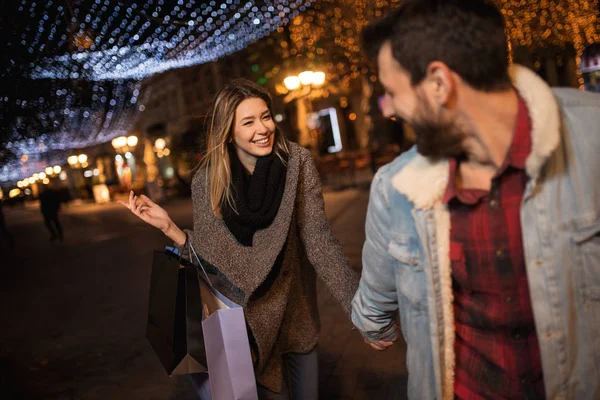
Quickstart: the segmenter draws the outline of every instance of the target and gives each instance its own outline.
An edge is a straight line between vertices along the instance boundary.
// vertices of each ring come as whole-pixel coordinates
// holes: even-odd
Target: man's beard
[[[434,111],[429,105],[429,103],[419,96],[420,104],[416,111],[414,118],[409,123],[413,128],[416,138],[417,149],[420,154],[435,162],[441,159],[459,157],[464,155],[463,141],[465,137],[464,132],[457,126],[456,122],[442,116]]]

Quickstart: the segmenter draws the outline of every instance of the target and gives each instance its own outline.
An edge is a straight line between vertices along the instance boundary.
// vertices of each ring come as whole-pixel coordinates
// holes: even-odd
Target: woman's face
[[[250,98],[241,102],[237,107],[234,120],[233,139],[239,159],[249,172],[253,173],[257,158],[271,154],[273,148],[275,136],[275,124],[265,101],[259,98]]]

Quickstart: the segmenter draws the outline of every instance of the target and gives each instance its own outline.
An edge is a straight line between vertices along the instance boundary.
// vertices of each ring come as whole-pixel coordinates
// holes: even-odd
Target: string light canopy
[[[43,95],[20,88],[9,94],[0,93],[0,124],[4,134],[11,134],[11,148],[18,154],[43,154],[52,149],[92,145],[125,134],[144,102],[139,100],[139,79],[158,72],[214,60],[241,49],[276,29],[278,34],[260,42],[257,69],[264,81],[286,73],[286,63],[326,71],[328,81],[349,88],[352,81],[363,76],[375,81],[376,77],[366,64],[359,47],[359,33],[368,21],[378,17],[399,4],[402,0],[298,0],[250,1],[230,0],[214,1],[172,0],[18,0],[7,5],[17,9],[3,13],[14,17],[18,30],[8,24],[9,37],[4,42],[9,61],[0,69],[1,78],[25,77],[36,82],[34,86],[51,87]],[[507,19],[507,31],[511,45],[526,46],[533,50],[550,46],[575,48],[577,64],[586,46],[599,41],[598,0],[541,0],[537,2],[522,0],[494,0]],[[6,164],[0,171],[0,181],[15,175]],[[8,118],[17,120],[6,130]]]
[[[10,162],[4,163],[0,168],[0,181],[15,181],[29,174],[29,168],[37,168],[36,162],[45,160],[50,164],[62,164],[66,160],[60,159],[62,151],[77,148],[84,148],[109,141],[113,138],[130,132],[139,112],[143,111],[144,105],[138,105],[140,97],[140,82],[119,80],[99,82],[46,80],[33,82],[26,80],[13,89],[19,92],[1,99],[2,108],[0,119],[6,143],[0,152],[10,152],[18,157]],[[27,161],[22,161],[24,154]]]
[[[37,56],[27,69],[28,75],[34,79],[76,79],[83,78],[96,81],[120,79],[140,79],[162,71],[213,61],[244,48],[250,43],[264,37],[307,8],[311,2],[307,0],[284,0],[262,1],[238,0],[213,1],[177,0],[151,0],[128,2],[117,0],[77,0],[55,1],[22,0],[17,13],[26,14],[33,21],[38,20],[11,46],[25,46],[28,53]]]
[[[251,42],[262,38],[308,8],[311,0],[267,0],[261,1],[239,0],[208,1],[180,0],[45,0],[19,0],[10,4],[4,14],[14,16],[15,23],[2,32],[8,61],[0,69],[0,76],[7,90],[0,94],[0,127],[4,145],[0,152],[12,152],[17,157],[11,162],[3,162],[0,168],[0,181],[15,181],[27,175],[30,168],[38,169],[37,163],[58,163],[61,151],[74,148],[83,148],[106,142],[130,132],[139,112],[145,110],[140,94],[140,80],[153,74],[172,69],[213,61],[244,48]],[[21,155],[28,155],[28,162],[21,161]]]

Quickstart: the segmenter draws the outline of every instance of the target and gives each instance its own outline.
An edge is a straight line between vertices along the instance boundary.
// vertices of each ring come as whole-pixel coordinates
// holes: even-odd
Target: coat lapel
[[[560,139],[560,114],[558,104],[549,86],[538,76],[533,71],[518,65],[512,65],[508,70],[515,87],[527,105],[532,124],[532,151],[527,160],[526,165],[527,174],[533,179],[537,179],[546,160],[558,146]],[[419,209],[429,209],[442,199],[447,183],[449,172],[447,160],[432,162],[417,153],[410,162],[392,178],[392,185],[396,190],[404,195]]]

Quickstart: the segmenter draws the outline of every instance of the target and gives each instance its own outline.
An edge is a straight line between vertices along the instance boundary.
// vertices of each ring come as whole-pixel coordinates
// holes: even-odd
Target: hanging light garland
[[[586,47],[591,44],[600,42],[600,21],[598,17],[600,13],[598,0],[544,0],[537,2],[521,0],[495,0],[507,20],[507,32],[510,39],[514,44],[527,47],[534,50],[551,46],[562,48],[573,45],[576,55],[576,62],[580,88],[584,84],[580,72],[581,57]]]
[[[359,34],[368,21],[378,17],[399,4],[402,0],[294,0],[255,1],[227,0],[223,1],[165,0],[124,1],[118,0],[19,1],[15,19],[30,21],[24,30],[14,32],[7,44],[22,59],[10,58],[0,73],[2,77],[18,76],[36,80],[51,88],[43,96],[27,96],[18,92],[0,97],[0,120],[3,130],[10,116],[19,116],[6,133],[13,138],[7,147],[17,155],[28,154],[31,160],[61,149],[89,146],[110,140],[127,132],[144,105],[139,98],[139,79],[165,70],[212,61],[242,49],[273,31],[278,32],[254,47],[264,52],[265,42],[271,56],[260,60],[259,68],[267,80],[284,72],[286,65],[298,63],[319,68],[327,73],[327,80],[348,88],[355,79],[365,76],[374,82],[376,78],[360,51]],[[600,41],[600,23],[598,17],[598,0],[543,0],[536,2],[521,0],[494,0],[506,18],[510,46],[526,46],[533,50],[550,46],[562,48],[572,45],[576,52],[577,67],[585,46]],[[0,168],[0,181],[17,179],[20,162]]]
[[[21,179],[23,173],[28,174],[27,167],[34,167],[34,161],[46,159],[49,164],[64,163],[64,159],[58,161],[55,156],[62,150],[89,147],[99,143],[103,143],[130,131],[137,118],[137,114],[145,109],[143,104],[138,106],[140,94],[140,81],[116,81],[92,82],[71,80],[65,81],[47,80],[37,82],[43,95],[27,100],[18,95],[14,98],[6,96],[1,101],[3,105],[0,120],[8,140],[2,151],[10,151],[19,158],[0,167],[0,181]],[[27,165],[20,165],[21,155],[26,155],[28,159]],[[27,92],[34,93],[36,88],[28,88]],[[18,86],[23,90],[23,82]]]
[[[310,9],[294,18],[287,29],[279,28],[277,34],[267,39],[280,60],[260,68],[267,79],[281,73],[285,74],[286,65],[302,64],[305,68],[313,66],[326,71],[329,82],[338,82],[340,86],[348,88],[353,80],[361,76],[367,76],[372,82],[377,79],[366,63],[360,48],[360,32],[368,22],[379,17],[400,4],[402,0],[317,0]],[[583,51],[587,45],[600,41],[600,26],[598,0],[543,0],[536,2],[525,0],[493,0],[506,17],[509,46],[527,46],[531,51],[552,46],[563,48],[571,45],[576,49],[578,67]]]
[[[360,44],[360,33],[365,25],[370,21],[381,16],[386,12],[400,4],[401,0],[318,0],[313,3],[311,8],[293,18],[288,26],[278,28],[277,33],[272,35],[266,40],[250,47],[250,51],[259,54],[269,50],[273,56],[266,60],[258,56],[257,68],[267,81],[272,78],[279,83],[289,73],[289,69],[317,69],[326,72],[328,82],[333,82],[340,87],[349,88],[352,81],[360,76],[373,74],[361,51]],[[276,85],[276,90],[281,93],[285,92],[283,85]]]
[[[311,2],[307,0],[285,0],[263,1],[231,0],[210,2],[150,0],[128,4],[115,0],[83,0],[64,3],[50,0],[37,3],[31,0],[22,0],[18,13],[29,13],[30,18],[40,18],[38,28],[30,33],[20,42],[30,54],[40,54],[27,72],[32,79],[76,79],[83,78],[96,81],[120,79],[139,79],[167,70],[213,61],[244,48],[250,43],[264,37],[307,8]],[[62,54],[47,56],[42,55],[47,47],[63,49]],[[64,20],[49,17],[49,15],[62,16]],[[47,34],[46,43],[40,43]]]
[[[0,126],[9,143],[1,151],[11,151],[18,159],[0,166],[0,181],[14,181],[26,176],[38,161],[52,163],[61,161],[57,155],[63,150],[88,147],[109,141],[130,131],[139,113],[144,110],[144,102],[139,99],[141,79],[163,71],[213,61],[244,48],[250,43],[266,36],[309,7],[312,0],[287,0],[259,1],[227,0],[223,1],[161,0],[126,1],[116,0],[22,0],[9,4],[16,9],[7,11],[18,22],[6,40],[10,52],[9,61],[0,72],[0,77],[9,81],[11,91],[0,94]],[[19,160],[23,154],[29,156],[26,164]]]

